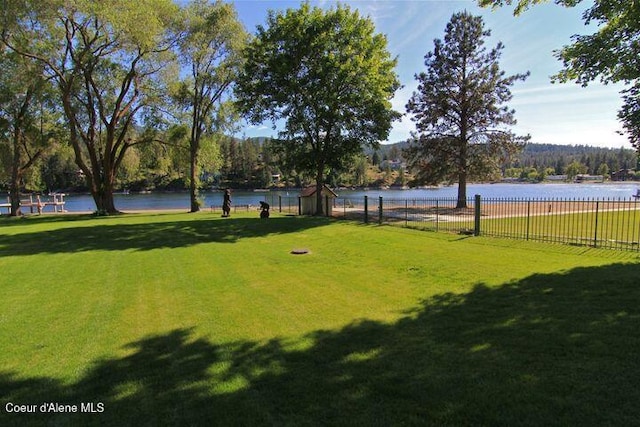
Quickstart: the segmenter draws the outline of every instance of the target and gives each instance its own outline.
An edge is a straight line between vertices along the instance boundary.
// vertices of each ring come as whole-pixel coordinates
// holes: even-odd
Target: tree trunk
[[[316,177],[316,209],[315,216],[321,216],[324,214],[323,209],[323,199],[322,195],[323,185],[323,176],[322,169],[318,170]]]
[[[200,204],[198,200],[198,147],[193,141],[191,145],[190,168],[190,212],[194,213],[200,211]]]
[[[466,192],[467,176],[468,167],[467,169],[468,142],[467,138],[468,134],[468,126],[466,110],[464,108],[461,114],[461,131],[459,143],[460,143],[460,149],[458,161],[458,192],[456,208],[459,209],[467,208],[467,196]]]
[[[10,188],[10,203],[11,205],[10,216],[19,216],[22,214],[20,206],[20,190],[21,172],[20,168],[21,160],[19,142],[20,134],[18,130],[14,136],[13,158],[11,179]]]
[[[10,196],[9,194],[10,202],[10,216],[18,216],[22,215],[20,204],[20,190],[19,181],[17,184],[12,181],[10,188]]]
[[[200,139],[203,132],[203,119],[201,116],[201,109],[203,101],[198,87],[196,87],[192,102],[193,106],[189,145],[190,151],[190,212],[194,213],[200,211],[200,204],[198,200],[198,186],[199,182],[198,171],[198,162],[200,147]]]
[[[115,206],[113,191],[113,182],[109,182],[109,179],[103,179],[104,182],[90,183],[91,193],[95,203],[98,214],[102,214],[111,215],[120,213]]]
[[[467,176],[466,172],[460,172],[458,179],[458,191],[456,208],[458,209],[467,208],[467,193],[466,188],[467,180]]]

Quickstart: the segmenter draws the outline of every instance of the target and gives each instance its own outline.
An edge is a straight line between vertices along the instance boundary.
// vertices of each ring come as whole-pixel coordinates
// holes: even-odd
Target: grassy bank
[[[54,216],[0,220],[0,425],[217,425],[352,425],[432,423],[436,425],[593,425],[631,424],[638,419],[639,382],[640,266],[636,255],[569,247],[436,234],[398,228],[370,226],[321,219],[277,216],[262,222],[254,214],[229,218],[206,214],[127,215],[113,218]],[[103,413],[8,414],[7,405],[53,402],[65,404],[102,403]],[[307,255],[291,255],[296,247],[310,250]]]

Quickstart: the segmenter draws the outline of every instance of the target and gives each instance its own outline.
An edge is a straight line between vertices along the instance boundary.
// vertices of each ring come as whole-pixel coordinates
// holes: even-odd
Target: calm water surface
[[[640,183],[584,183],[580,184],[471,184],[466,188],[469,198],[478,193],[484,198],[504,197],[511,198],[576,198],[583,199],[630,198],[640,187]],[[115,194],[115,202],[117,209],[124,210],[180,209],[189,210],[189,195],[185,193],[152,193],[148,194]],[[424,189],[396,190],[335,190],[340,198],[361,199],[366,195],[370,198],[383,197],[389,199],[449,198],[457,196],[457,186],[453,186]],[[296,198],[299,193],[298,189],[287,191],[270,191],[266,192],[236,191],[232,192],[232,204],[237,205],[252,205],[257,207],[260,201],[267,201],[272,204],[277,204],[278,196]],[[90,195],[67,195],[65,209],[70,212],[95,211],[95,206]],[[203,210],[209,209],[212,205],[219,208],[222,203],[223,191],[203,193]]]

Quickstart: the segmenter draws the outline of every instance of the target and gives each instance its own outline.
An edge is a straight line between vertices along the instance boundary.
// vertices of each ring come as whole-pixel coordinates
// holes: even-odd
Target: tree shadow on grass
[[[17,217],[12,217],[5,215],[0,216],[0,226],[4,227],[23,226],[31,224],[63,223],[72,222],[79,222],[96,219],[96,216],[84,214],[68,214],[42,215],[28,215]]]
[[[165,335],[147,337],[128,346],[132,353],[126,357],[96,361],[79,383],[68,385],[46,378],[21,378],[5,373],[0,379],[0,423],[26,425],[45,421],[61,425],[477,425],[506,426],[571,425],[636,425],[640,417],[640,359],[640,296],[638,264],[618,264],[601,267],[579,268],[554,274],[539,274],[493,288],[480,284],[467,294],[442,294],[426,300],[393,324],[362,320],[337,330],[315,332],[305,338],[306,345],[277,338],[267,342],[214,343],[186,329],[170,331]],[[6,400],[18,403],[43,402],[103,402],[106,410],[99,414],[7,414],[4,409]]]
[[[151,222],[143,223],[124,223],[108,221],[103,224],[79,224],[77,228],[67,226],[50,230],[4,235],[0,240],[0,256],[8,256],[29,255],[43,253],[67,253],[96,250],[146,250],[185,247],[203,243],[234,243],[240,239],[264,236],[274,234],[292,233],[315,227],[327,225],[331,220],[327,218],[297,217],[277,217],[264,220],[257,218],[235,218],[227,220],[215,219],[192,219],[186,216],[184,220],[172,221],[163,220],[162,215],[150,216]]]

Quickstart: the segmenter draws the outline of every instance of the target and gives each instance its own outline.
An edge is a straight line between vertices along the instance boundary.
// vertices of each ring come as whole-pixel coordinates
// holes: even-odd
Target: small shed
[[[305,215],[313,215],[316,213],[317,201],[316,193],[317,189],[315,185],[313,185],[302,189],[300,196],[300,214]],[[334,200],[338,195],[325,184],[322,186],[322,207],[323,213],[327,216],[331,216],[334,203]]]

